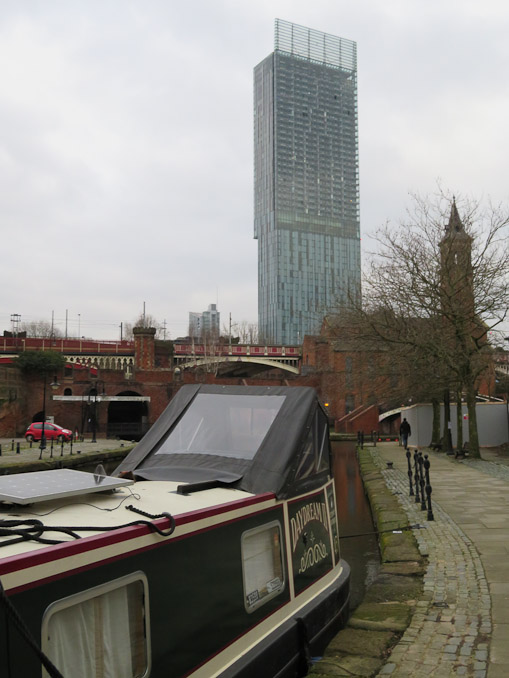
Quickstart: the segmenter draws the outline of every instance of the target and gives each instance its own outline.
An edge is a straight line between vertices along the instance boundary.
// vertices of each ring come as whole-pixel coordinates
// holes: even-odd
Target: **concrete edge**
[[[15,462],[8,464],[0,465],[0,476],[20,473],[24,473],[64,468],[78,469],[83,466],[89,466],[93,464],[108,463],[118,461],[119,464],[135,445],[135,444],[117,449],[88,452],[75,451],[72,455],[60,456],[60,452],[55,452],[53,458],[44,458],[40,460],[24,461]]]

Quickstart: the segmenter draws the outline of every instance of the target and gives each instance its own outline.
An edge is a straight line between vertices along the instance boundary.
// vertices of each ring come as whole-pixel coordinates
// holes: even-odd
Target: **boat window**
[[[150,639],[148,597],[148,583],[144,574],[138,572],[133,574],[55,602],[47,608],[42,621],[42,649],[63,675],[75,678],[144,678],[150,674]],[[43,670],[43,677],[49,675]]]
[[[251,612],[279,594],[284,589],[285,581],[281,543],[281,528],[279,522],[275,521],[266,525],[245,532],[242,536],[242,557],[245,605],[247,611]]]
[[[250,460],[254,457],[287,396],[198,394],[167,438],[163,442],[156,454],[206,454]]]

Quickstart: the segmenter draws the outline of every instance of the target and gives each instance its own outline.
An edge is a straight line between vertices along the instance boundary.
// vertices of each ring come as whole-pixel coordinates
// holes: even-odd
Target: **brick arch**
[[[149,416],[148,403],[144,401],[126,399],[122,401],[113,401],[109,403],[108,408],[107,429],[108,437],[118,437],[122,439],[133,440],[139,440],[145,433],[148,429]],[[124,390],[115,395],[128,398],[131,397],[136,398],[142,395],[136,391]]]

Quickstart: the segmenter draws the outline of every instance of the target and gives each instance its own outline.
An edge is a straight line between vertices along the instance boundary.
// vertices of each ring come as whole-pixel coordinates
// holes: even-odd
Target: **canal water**
[[[370,507],[365,494],[356,452],[356,443],[352,441],[332,441],[333,466],[338,507],[338,515],[341,556],[347,561],[351,569],[351,593],[350,608],[352,612],[362,601],[366,588],[376,578],[380,565],[380,559],[377,535],[373,534],[374,528]]]

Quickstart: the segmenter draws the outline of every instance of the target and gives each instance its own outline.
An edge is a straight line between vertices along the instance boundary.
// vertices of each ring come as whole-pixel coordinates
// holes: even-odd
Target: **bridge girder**
[[[232,369],[242,363],[246,363],[256,365],[265,366],[269,369],[281,369],[297,375],[300,374],[300,369],[291,365],[283,361],[279,361],[261,357],[239,356],[232,360],[229,356],[211,356],[203,358],[194,358],[188,361],[178,363],[178,367],[182,369],[187,369],[195,367],[226,364],[231,365]]]

